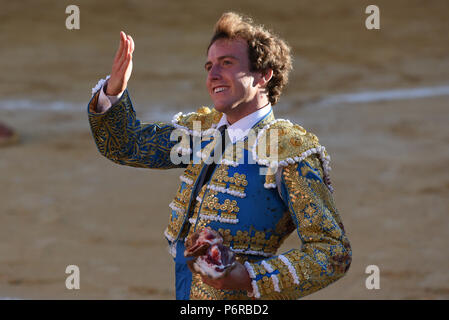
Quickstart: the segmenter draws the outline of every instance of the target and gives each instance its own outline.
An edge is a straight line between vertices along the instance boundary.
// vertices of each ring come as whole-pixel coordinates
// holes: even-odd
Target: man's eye
[[[225,65],[229,65],[233,63],[229,60],[224,60],[223,63]]]

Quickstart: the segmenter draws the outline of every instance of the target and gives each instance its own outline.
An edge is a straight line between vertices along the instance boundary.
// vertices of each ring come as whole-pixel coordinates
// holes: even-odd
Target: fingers
[[[125,32],[121,31],[120,34],[120,44],[115,56],[111,72],[111,77],[108,88],[112,91],[109,92],[121,92],[126,86],[129,79],[131,75],[132,69],[132,55],[134,48],[134,42],[131,36],[126,34]]]
[[[119,61],[118,60],[119,69],[123,69],[123,63],[127,66],[132,58],[132,54],[134,50],[134,42],[131,36],[126,34],[122,32],[123,36],[121,43],[123,43],[123,48]]]
[[[130,46],[131,55],[134,51],[135,45],[133,39],[129,34],[127,37],[130,42],[131,48]]]
[[[129,37],[128,35],[126,40],[127,44],[127,50],[128,48],[127,55],[128,55],[132,53],[131,49],[132,49],[131,39],[130,41]]]
[[[120,60],[118,59],[122,56],[124,47],[125,47],[125,42],[126,36],[124,32],[122,30],[120,33],[120,40],[119,47],[116,53],[114,60],[115,61]]]
[[[124,74],[125,74],[132,60],[131,44],[130,44],[128,40],[127,43],[125,47],[126,53],[122,62],[119,69],[119,73]]]
[[[118,60],[117,63],[119,67],[120,68],[124,62],[127,56],[129,49],[129,41],[128,41],[126,36],[124,34],[123,40],[122,38],[123,44],[123,48]]]
[[[120,33],[120,44],[115,57],[114,60],[114,64],[116,65],[117,69],[121,69],[121,68],[124,62],[125,64],[128,57],[129,59],[128,54],[133,52],[134,50],[134,42],[131,36],[130,35],[126,35],[122,30]]]

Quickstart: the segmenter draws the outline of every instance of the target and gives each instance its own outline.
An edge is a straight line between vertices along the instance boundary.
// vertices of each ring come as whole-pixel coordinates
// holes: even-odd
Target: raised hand
[[[107,85],[106,92],[107,95],[115,96],[118,95],[126,89],[129,80],[132,72],[132,56],[134,49],[134,42],[131,36],[125,34],[122,30],[120,33],[120,44],[116,54],[114,60],[112,67],[111,75]]]

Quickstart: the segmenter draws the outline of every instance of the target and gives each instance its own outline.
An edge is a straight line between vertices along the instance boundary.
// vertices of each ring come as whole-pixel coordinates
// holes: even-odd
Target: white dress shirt
[[[271,104],[268,103],[267,105],[240,119],[231,125],[228,122],[226,114],[223,114],[220,120],[217,125],[217,128],[219,128],[223,125],[227,125],[227,132],[232,143],[243,140],[247,135],[250,129],[258,122],[273,110],[272,109]]]

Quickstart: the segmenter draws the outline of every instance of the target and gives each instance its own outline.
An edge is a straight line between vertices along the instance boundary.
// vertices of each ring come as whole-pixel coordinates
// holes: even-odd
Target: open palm
[[[131,36],[125,34],[122,30],[120,33],[120,44],[116,54],[114,60],[112,67],[111,75],[107,85],[106,94],[113,96],[118,95],[126,89],[129,80],[132,72],[132,56],[134,49],[134,42]]]

